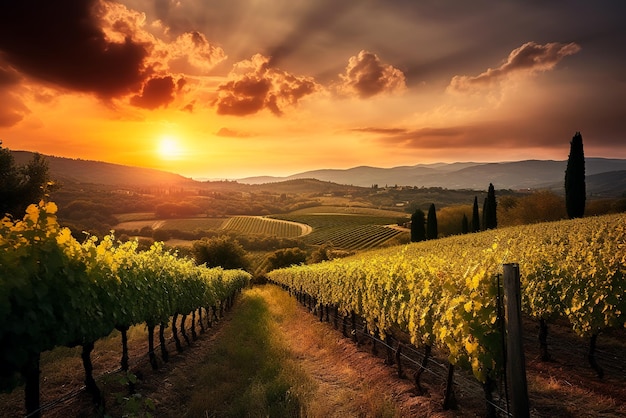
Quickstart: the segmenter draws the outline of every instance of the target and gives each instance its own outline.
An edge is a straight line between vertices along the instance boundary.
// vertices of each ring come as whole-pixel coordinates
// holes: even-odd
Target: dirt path
[[[475,416],[475,414],[462,414],[458,411],[445,412],[441,411],[441,398],[438,393],[431,396],[414,396],[412,381],[398,379],[393,368],[385,365],[383,359],[375,357],[346,338],[329,323],[320,323],[318,319],[283,291],[273,286],[267,286],[254,290],[266,300],[283,344],[292,354],[292,358],[311,380],[312,384],[306,386],[310,392],[307,397],[304,416],[312,418],[321,417],[438,417]],[[230,332],[236,332],[230,325],[230,317],[237,312],[228,314],[208,335],[203,335],[197,343],[185,351],[184,355],[176,356],[156,372],[147,370],[141,391],[144,396],[154,400],[157,408],[155,417],[171,417],[191,416],[184,413],[191,394],[202,389],[197,386],[195,376],[207,352],[213,349],[213,342]]]
[[[322,323],[304,307],[296,304],[293,308],[273,304],[271,308],[275,310],[275,315],[284,315],[284,320],[277,323],[286,342],[306,372],[315,383],[309,408],[310,417],[359,417],[382,416],[413,417],[432,417],[459,416],[451,413],[444,413],[431,397],[415,397],[413,384],[408,380],[398,380],[394,369],[384,364],[383,360],[363,350],[328,323]],[[294,310],[292,315],[285,315],[290,308]]]

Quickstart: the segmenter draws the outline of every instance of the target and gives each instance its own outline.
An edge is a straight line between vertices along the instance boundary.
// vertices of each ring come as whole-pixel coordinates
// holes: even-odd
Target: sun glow
[[[158,147],[158,153],[161,159],[168,160],[175,160],[181,157],[183,153],[178,139],[172,136],[163,136],[160,140]]]

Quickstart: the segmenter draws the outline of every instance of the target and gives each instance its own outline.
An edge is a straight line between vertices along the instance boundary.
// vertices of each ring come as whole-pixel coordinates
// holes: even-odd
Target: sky
[[[195,178],[230,179],[261,175],[283,176],[320,168],[385,167],[459,161],[489,162],[534,159],[566,160],[573,134],[581,132],[587,157],[626,158],[626,2],[619,0],[474,0],[81,0],[0,0],[0,138],[4,147],[50,155],[161,169]]]

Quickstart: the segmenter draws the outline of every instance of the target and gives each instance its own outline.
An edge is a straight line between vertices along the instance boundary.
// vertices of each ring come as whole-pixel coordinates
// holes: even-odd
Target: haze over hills
[[[366,187],[376,184],[380,187],[387,185],[402,185],[426,187],[440,187],[450,189],[485,189],[490,182],[498,189],[513,189],[562,188],[567,161],[537,160],[527,160],[523,161],[494,163],[476,163],[472,162],[444,164],[444,163],[386,168],[380,168],[363,166],[343,170],[335,169],[308,171],[285,177],[253,177],[238,179],[240,183],[255,184],[303,178],[316,178],[321,180]],[[623,178],[626,167],[626,159],[586,158],[586,174],[589,179],[598,175],[602,177],[607,173],[613,173],[609,176],[616,182]],[[605,184],[600,177],[593,184]]]
[[[566,161],[538,160],[528,160],[515,162],[485,163],[468,162],[450,163],[423,164],[385,168],[363,166],[346,169],[323,169],[303,172],[284,177],[261,176],[244,178],[235,180],[242,186],[284,182],[306,179],[315,179],[323,182],[364,187],[375,185],[381,187],[398,185],[402,186],[437,187],[448,189],[464,189],[485,190],[490,182],[498,189],[552,189],[562,193]],[[62,182],[141,186],[150,185],[199,185],[202,183],[176,174],[163,171],[101,162],[50,156],[46,156],[52,177]],[[626,159],[586,158],[587,192],[593,196],[623,196],[626,192]],[[24,151],[12,151],[17,164],[24,164],[32,158],[33,153]]]

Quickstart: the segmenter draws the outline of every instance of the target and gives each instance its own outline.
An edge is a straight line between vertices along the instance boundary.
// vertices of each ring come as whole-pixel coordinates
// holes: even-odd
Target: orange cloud
[[[250,60],[245,60],[236,64],[228,76],[228,81],[218,86],[218,96],[215,102],[218,114],[242,116],[256,113],[264,109],[268,109],[276,115],[281,115],[285,107],[296,105],[300,99],[319,90],[320,86],[310,77],[296,76],[270,66],[269,63],[270,59],[259,54],[255,54]]]
[[[184,90],[174,87],[175,74],[204,74],[227,57],[222,49],[209,43],[204,35],[197,32],[186,32],[170,40],[169,31],[159,23],[147,24],[145,14],[128,8],[120,3],[102,0],[77,1],[61,0],[54,2],[43,2],[34,8],[30,2],[4,2],[0,8],[0,82],[8,77],[8,67],[25,81],[42,82],[57,89],[90,93],[104,100],[129,100],[130,104],[150,109],[167,105]],[[0,117],[4,125],[16,123],[24,112],[16,105],[11,112],[3,111]],[[0,86],[0,91],[6,103],[8,87]]]
[[[227,58],[222,48],[215,46],[208,41],[204,34],[194,31],[181,34],[172,42],[164,46],[169,53],[170,65],[173,66],[175,60],[183,60],[191,67],[198,70],[203,73],[206,73],[215,67],[220,62]],[[191,72],[187,70],[186,73]]]
[[[28,112],[28,108],[24,104],[14,93],[13,90],[18,87],[21,80],[21,78],[16,71],[9,67],[3,67],[0,60],[0,103],[3,103],[0,107],[0,127],[9,127],[14,125],[21,121]]]
[[[174,80],[170,75],[165,77],[155,77],[148,80],[144,85],[141,93],[132,97],[130,101],[132,105],[148,109],[154,109],[160,107],[165,107],[174,100],[175,86]]]
[[[222,137],[244,138],[252,136],[251,134],[239,131],[224,127],[222,127],[217,131],[216,135]]]
[[[339,86],[339,91],[345,93],[354,94],[361,98],[367,98],[378,94],[399,92],[406,89],[406,80],[403,72],[390,65],[383,63],[376,54],[361,49],[358,55],[350,58],[344,74],[339,74],[342,82]]]
[[[498,67],[494,69],[490,68],[477,76],[473,76],[458,75],[453,77],[448,88],[449,91],[465,92],[473,89],[492,85],[514,74],[525,74],[530,75],[539,72],[551,70],[565,57],[579,52],[581,48],[578,44],[574,43],[563,44],[561,43],[549,43],[542,45],[532,42],[528,42],[520,47],[513,50],[505,61]]]
[[[130,39],[147,47],[150,54],[146,57],[146,66],[156,71],[163,72],[206,73],[227,57],[222,49],[210,43],[203,33],[195,31],[185,32],[170,40],[169,28],[159,21],[154,22],[150,25],[146,25],[146,17],[144,13],[134,11],[119,3],[109,2],[101,2],[98,8],[98,14],[104,33],[111,42],[121,43],[126,39]]]

